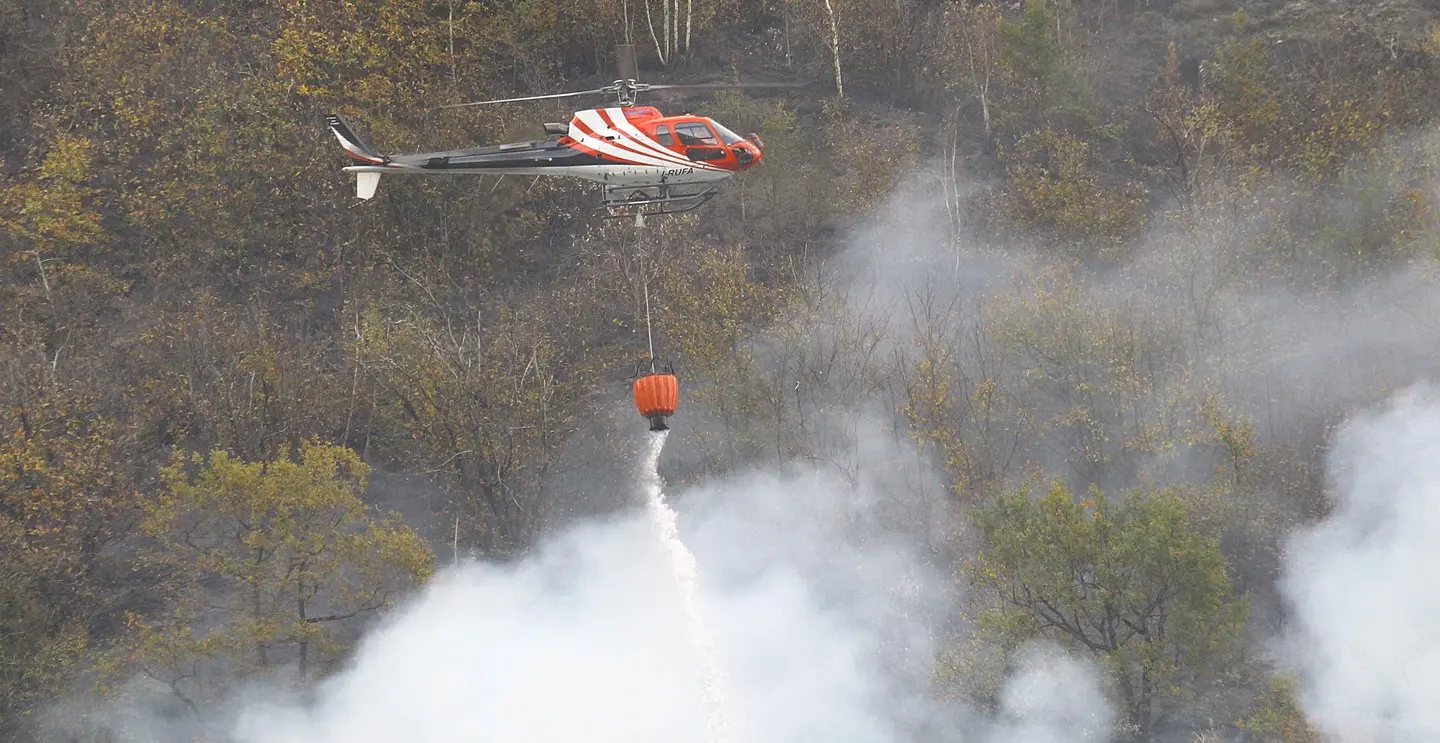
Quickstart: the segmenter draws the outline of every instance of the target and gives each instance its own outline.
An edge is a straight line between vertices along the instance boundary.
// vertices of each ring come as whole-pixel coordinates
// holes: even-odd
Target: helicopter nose
[[[735,144],[732,148],[739,166],[741,170],[747,169],[752,166],[760,159],[761,155],[760,151],[750,143],[745,142]]]
[[[763,144],[758,135],[752,133],[741,146],[745,148],[747,157],[743,157],[742,160],[744,167],[749,168],[759,163],[763,156]]]

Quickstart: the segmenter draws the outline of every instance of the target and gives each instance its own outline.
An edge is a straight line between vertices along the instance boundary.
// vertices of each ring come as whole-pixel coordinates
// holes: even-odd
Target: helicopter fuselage
[[[455,150],[382,156],[365,144],[338,115],[329,116],[329,125],[350,157],[363,163],[343,168],[357,175],[357,197],[371,199],[381,174],[412,175],[546,175],[567,176],[604,184],[608,194],[611,189],[624,190],[717,183],[755,165],[763,157],[759,137],[742,138],[711,119],[695,116],[664,117],[652,106],[593,109],[576,112],[561,137]]]

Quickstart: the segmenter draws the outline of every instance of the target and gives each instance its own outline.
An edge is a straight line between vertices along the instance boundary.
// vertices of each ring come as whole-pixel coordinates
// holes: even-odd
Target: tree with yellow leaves
[[[159,540],[158,561],[170,570],[176,589],[170,612],[154,622],[132,615],[129,661],[110,668],[111,674],[137,669],[169,685],[194,710],[206,690],[195,686],[208,663],[226,663],[237,676],[266,671],[282,663],[294,663],[302,681],[343,651],[343,620],[365,617],[391,605],[407,587],[426,580],[433,568],[433,554],[419,535],[394,517],[375,519],[360,499],[369,471],[356,453],[344,447],[308,442],[301,447],[297,462],[283,457],[271,461],[243,462],[222,451],[176,459],[161,472],[164,489],[149,507],[142,527]]]
[[[24,370],[7,365],[0,379],[0,393],[14,402],[0,409],[0,629],[0,739],[10,740],[15,730],[29,723],[34,704],[62,690],[82,655],[93,646],[92,627],[114,610],[123,590],[107,581],[105,565],[111,547],[128,533],[139,497],[118,461],[124,457],[116,442],[114,422],[89,412],[95,400],[56,387],[24,386]]]

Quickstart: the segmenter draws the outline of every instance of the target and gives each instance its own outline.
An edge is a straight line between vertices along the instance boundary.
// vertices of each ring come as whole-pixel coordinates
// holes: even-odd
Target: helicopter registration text
[[[688,175],[694,172],[694,167],[687,167],[685,168],[668,169],[663,171],[662,175],[667,177],[672,176]]]

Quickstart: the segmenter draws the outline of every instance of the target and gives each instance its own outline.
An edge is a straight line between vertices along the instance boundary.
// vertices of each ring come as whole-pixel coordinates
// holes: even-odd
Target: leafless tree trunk
[[[964,12],[968,17],[959,25],[964,43],[972,86],[981,106],[982,117],[987,139],[993,134],[988,95],[996,62],[998,10],[993,5],[983,5]]]
[[[647,24],[656,47],[658,57],[662,65],[667,64],[668,57],[665,46],[661,42],[656,34],[653,22],[649,0],[646,0],[645,7]],[[662,0],[667,3],[666,9],[667,9],[666,15],[668,19],[668,4],[669,0]]]
[[[961,262],[961,250],[960,252],[963,205],[959,187],[959,163],[961,112],[957,107],[948,135],[945,139],[944,150],[943,168],[941,177],[950,224],[950,234],[951,246],[955,251],[955,273],[959,273]]]
[[[786,65],[787,69],[793,69],[793,59],[791,43],[789,6],[786,4],[784,12],[784,35],[785,55]]]
[[[458,81],[458,74],[455,62],[454,35],[454,6],[452,0],[448,5],[448,52],[452,75],[452,84]]]
[[[33,253],[38,270],[42,285],[47,301],[53,303],[53,298],[49,281],[45,269],[46,260],[42,259],[40,251],[36,249]]]
[[[837,0],[824,0],[830,28],[830,41],[837,91],[837,97],[844,98],[842,71],[840,53],[840,42],[838,33],[837,10],[836,6]]]
[[[968,43],[971,69],[977,96],[981,106],[982,117],[986,138],[992,137],[992,127],[990,111],[988,103],[988,93],[991,81],[992,71],[991,61],[988,57],[988,48],[986,50],[987,56],[979,65],[984,70],[977,69],[974,45]]]
[[[628,12],[628,1],[622,0],[622,16],[624,27],[625,43],[628,48],[632,45],[631,34],[631,24]],[[632,48],[629,53],[634,53]]]

